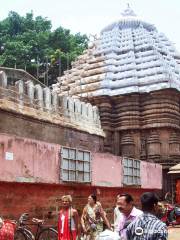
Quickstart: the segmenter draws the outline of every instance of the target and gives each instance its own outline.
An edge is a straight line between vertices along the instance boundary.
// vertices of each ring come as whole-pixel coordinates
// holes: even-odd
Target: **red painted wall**
[[[178,179],[176,185],[176,201],[179,205],[180,203],[180,179]]]
[[[115,201],[117,194],[125,192],[130,193],[134,198],[136,204],[139,205],[139,198],[141,194],[145,191],[149,191],[149,189],[133,188],[121,188],[99,187],[95,187],[84,185],[77,184],[65,185],[51,184],[29,183],[16,183],[0,182],[0,215],[6,218],[18,218],[22,212],[28,212],[34,217],[44,218],[48,211],[52,211],[56,213],[60,207],[60,203],[57,202],[57,197],[59,200],[61,196],[65,194],[71,194],[73,198],[73,203],[74,207],[78,209],[80,215],[84,206],[87,202],[87,197],[92,193],[97,193],[98,198],[101,202],[108,215],[109,218],[112,218],[113,209],[115,205]]]

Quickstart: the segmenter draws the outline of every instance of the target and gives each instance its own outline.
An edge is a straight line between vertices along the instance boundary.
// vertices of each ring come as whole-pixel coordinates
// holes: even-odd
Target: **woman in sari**
[[[61,198],[62,202],[62,208],[60,211],[58,219],[58,240],[76,240],[76,238],[78,234],[78,213],[76,209],[72,208],[72,199],[70,195],[66,195]]]
[[[86,236],[86,239],[91,240],[95,240],[95,239],[103,230],[103,221],[110,230],[111,228],[111,227],[108,220],[107,221],[106,215],[102,207],[100,202],[97,202],[96,197],[95,195],[90,195],[88,198],[88,204],[84,207],[81,219],[81,223],[83,231]]]

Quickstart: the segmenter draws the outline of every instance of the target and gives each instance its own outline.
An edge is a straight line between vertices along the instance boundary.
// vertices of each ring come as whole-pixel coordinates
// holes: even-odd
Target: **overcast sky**
[[[180,0],[0,0],[1,5],[0,10],[0,20],[4,19],[8,14],[9,11],[15,11],[22,15],[24,15],[32,10],[35,16],[42,15],[40,16],[46,17],[52,22],[53,28],[57,28],[59,25],[69,29],[74,33],[79,32],[89,34],[97,34],[107,25],[119,19],[121,13],[126,7],[127,3],[129,3],[131,7],[139,17],[155,25],[160,32],[164,32],[171,41],[176,44],[177,49],[180,51]]]

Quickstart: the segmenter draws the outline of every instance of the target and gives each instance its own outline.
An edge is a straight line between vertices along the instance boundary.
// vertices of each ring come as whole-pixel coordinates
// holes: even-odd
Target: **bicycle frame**
[[[39,235],[41,231],[43,228],[42,224],[40,223],[27,223],[29,224],[25,224],[23,228],[22,226],[21,229],[25,230],[23,231],[27,233],[25,234],[28,235],[29,239],[34,240],[38,240]],[[36,228],[35,234],[34,235],[31,231],[31,228],[30,231],[27,227],[30,226],[35,226]]]
[[[46,226],[41,223],[26,223],[28,224],[24,224],[24,226],[17,227],[19,228],[17,229],[22,229],[22,230],[26,235],[28,239],[29,240],[38,240],[41,232],[43,229],[54,228],[51,226]],[[36,230],[34,234],[31,232],[31,228],[29,231],[28,226],[35,226],[36,228]]]
[[[27,213],[23,213],[25,214],[21,215],[18,226],[17,225],[16,231],[20,232],[26,236],[27,240],[38,240],[43,231],[47,229],[52,229],[57,232],[53,227],[54,226],[50,226],[44,225],[44,220],[41,220],[33,218],[32,221],[33,222],[27,222],[28,218],[27,219],[28,215]],[[35,226],[35,229],[32,229],[31,226]],[[26,219],[23,219],[24,218]]]
[[[34,236],[30,230],[28,230],[25,226],[21,227],[23,226],[19,226],[16,231],[19,230],[24,233],[27,239],[28,240],[35,240]]]

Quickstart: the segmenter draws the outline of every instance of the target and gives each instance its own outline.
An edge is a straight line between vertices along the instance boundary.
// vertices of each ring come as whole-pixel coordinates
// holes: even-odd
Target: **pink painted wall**
[[[118,187],[122,187],[123,175],[122,162],[121,164],[122,157],[113,155],[108,153],[95,153],[94,155],[93,153],[92,174],[92,184],[96,186],[105,186]],[[141,161],[140,171],[141,181],[141,187],[143,188],[158,189],[162,189],[162,166],[159,164],[151,163],[143,161]]]
[[[94,153],[92,157],[93,157],[92,168],[92,183],[93,185],[102,186],[121,187],[122,185],[122,174],[121,157],[119,156],[115,156],[109,153]]]
[[[60,183],[60,157],[59,155],[61,146],[56,144],[52,144],[44,142],[31,139],[21,138],[4,134],[0,134],[0,181],[9,181],[30,182],[53,183]],[[116,156],[109,153],[92,153],[92,186],[99,186],[122,187],[123,173],[121,160],[123,159],[119,156]],[[149,188],[162,189],[162,167],[158,164],[141,161],[141,188]],[[6,160],[6,152],[13,153],[13,160]]]
[[[159,164],[152,163],[143,161],[141,161],[141,168],[140,172],[141,176],[141,187],[144,188],[149,188],[162,189],[162,166]]]
[[[0,181],[20,181],[37,182],[54,183],[58,183],[59,165],[59,156],[60,146],[54,144],[50,144],[34,140],[5,135],[1,134],[0,137]],[[13,160],[6,160],[6,152],[13,153]]]

